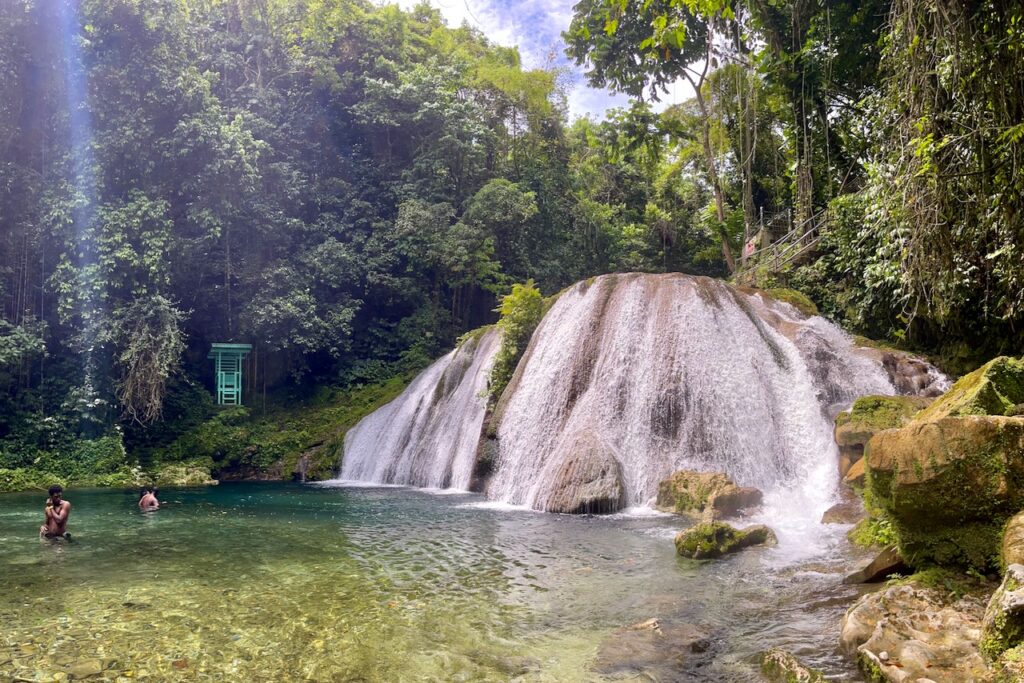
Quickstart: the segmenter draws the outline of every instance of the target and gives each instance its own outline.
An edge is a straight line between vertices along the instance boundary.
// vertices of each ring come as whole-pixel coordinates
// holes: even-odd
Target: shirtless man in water
[[[71,507],[71,503],[62,499],[63,490],[60,485],[50,486],[49,495],[44,511],[45,515],[45,523],[40,528],[40,536],[44,538],[55,538],[62,537],[70,541],[70,535],[66,530],[66,526]]]
[[[143,494],[140,498],[138,505],[142,510],[154,510],[159,508],[159,502],[156,496],[156,492],[154,486],[148,486],[144,489]]]

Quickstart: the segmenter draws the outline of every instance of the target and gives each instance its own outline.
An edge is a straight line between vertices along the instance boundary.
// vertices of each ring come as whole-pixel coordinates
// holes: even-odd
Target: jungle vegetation
[[[811,257],[757,283],[799,289],[850,330],[934,351],[959,370],[1000,352],[1021,353],[1024,302],[1024,8],[1010,0],[580,0],[564,35],[568,52],[595,84],[628,93],[634,103],[603,118],[568,119],[565,74],[556,68],[525,68],[517,49],[493,44],[475,28],[450,26],[425,2],[408,11],[361,0],[83,0],[79,3],[11,0],[0,10],[0,471],[39,468],[62,458],[113,471],[161,450],[185,459],[174,444],[212,418],[209,343],[252,342],[247,403],[262,411],[317,395],[318,387],[349,388],[382,383],[420,368],[469,330],[495,322],[501,298],[529,279],[544,296],[596,273],[636,270],[728,276],[745,267],[743,250],[813,224],[823,236]],[[655,105],[669,84],[683,80],[695,97],[659,112]],[[115,445],[78,457],[82,443]]]

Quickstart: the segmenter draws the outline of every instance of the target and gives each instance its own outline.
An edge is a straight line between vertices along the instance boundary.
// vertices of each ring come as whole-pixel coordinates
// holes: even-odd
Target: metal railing
[[[770,244],[752,252],[745,257],[734,275],[734,281],[739,284],[755,285],[759,274],[776,274],[814,249],[821,239],[821,229],[827,221],[827,211],[823,209],[809,218],[797,224],[787,233]]]

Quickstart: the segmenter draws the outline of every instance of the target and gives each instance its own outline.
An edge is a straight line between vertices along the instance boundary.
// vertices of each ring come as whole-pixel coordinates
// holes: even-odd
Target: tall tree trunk
[[[710,139],[710,119],[709,114],[702,90],[710,63],[710,51],[712,43],[712,37],[709,27],[708,45],[705,63],[702,71],[696,79],[687,71],[683,73],[693,87],[701,114],[702,124],[702,140],[708,179],[714,191],[716,214],[719,225],[719,233],[723,255],[730,273],[735,272],[735,262],[725,229],[725,205],[724,196]]]

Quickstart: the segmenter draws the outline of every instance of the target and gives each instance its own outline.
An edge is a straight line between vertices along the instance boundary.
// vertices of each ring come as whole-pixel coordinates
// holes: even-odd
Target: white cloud
[[[600,121],[608,108],[629,106],[629,97],[586,86],[581,68],[572,63],[565,55],[565,45],[560,34],[568,28],[573,16],[572,8],[574,0],[429,0],[437,8],[450,26],[460,26],[464,21],[478,29],[492,41],[501,45],[518,47],[525,69],[544,68],[554,65],[568,70],[571,84],[568,99],[570,117],[590,116]],[[654,109],[660,111],[693,95],[689,84],[681,80],[672,86],[660,102],[654,103]],[[397,4],[404,9],[411,9],[419,0],[397,0]]]

